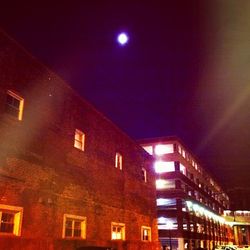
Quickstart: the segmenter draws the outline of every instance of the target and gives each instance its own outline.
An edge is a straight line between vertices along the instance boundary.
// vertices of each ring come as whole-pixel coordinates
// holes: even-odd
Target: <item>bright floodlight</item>
[[[121,45],[125,45],[128,41],[129,38],[128,37],[126,33],[120,33],[118,36],[117,40]]]

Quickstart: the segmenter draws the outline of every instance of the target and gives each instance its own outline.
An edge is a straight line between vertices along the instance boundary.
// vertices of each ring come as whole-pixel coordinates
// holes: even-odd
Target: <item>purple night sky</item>
[[[39,4],[35,1],[19,1],[2,4],[0,12],[0,26],[42,62],[47,65],[64,79],[77,91],[134,139],[175,135],[182,139],[208,169],[227,187],[243,185],[247,188],[250,177],[250,105],[250,5],[249,1],[177,1],[145,1],[96,1],[43,1]],[[117,35],[121,32],[126,32],[129,37],[128,43],[122,46],[117,43]]]

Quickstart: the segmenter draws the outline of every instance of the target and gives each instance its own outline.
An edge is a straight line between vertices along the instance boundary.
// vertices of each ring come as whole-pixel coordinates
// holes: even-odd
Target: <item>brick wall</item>
[[[0,204],[23,207],[23,215],[21,236],[7,236],[0,234],[0,249],[76,249],[82,246],[111,246],[118,249],[158,249],[158,240],[155,201],[155,180],[152,167],[152,159],[134,142],[110,121],[72,90],[65,82],[35,59],[4,33],[0,30],[0,136],[1,140],[0,149]],[[62,239],[63,214],[73,214],[87,217],[86,240]],[[14,91],[24,99],[24,110],[22,122],[18,120],[5,112],[6,90]],[[111,241],[111,222],[118,222],[125,223],[126,229],[126,240],[121,242]],[[86,134],[84,151],[74,148],[74,137],[75,129],[79,129]],[[152,227],[152,242],[141,242],[141,229],[142,225]],[[123,170],[115,169],[115,157],[116,151],[123,155]],[[145,184],[141,177],[141,167],[147,170],[148,180]]]

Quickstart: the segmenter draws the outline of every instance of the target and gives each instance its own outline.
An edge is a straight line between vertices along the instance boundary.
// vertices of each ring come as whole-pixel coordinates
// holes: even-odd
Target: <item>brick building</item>
[[[2,31],[0,30],[0,184],[0,249],[34,249],[38,250],[69,249],[115,249],[119,250],[158,249],[158,237],[156,207],[155,175],[151,165],[153,160],[144,150],[88,103],[79,96],[60,78],[35,59]]]
[[[167,247],[174,250],[179,249],[193,249],[197,248],[214,249],[215,245],[228,244],[233,244],[233,229],[223,216],[224,210],[229,208],[229,198],[222,188],[206,170],[202,166],[197,159],[185,145],[181,140],[175,137],[166,137],[164,138],[158,138],[141,140],[140,143],[147,152],[155,157],[155,162],[154,166],[157,177],[156,183],[157,193],[158,226],[159,232],[159,238],[162,244],[163,248]]]

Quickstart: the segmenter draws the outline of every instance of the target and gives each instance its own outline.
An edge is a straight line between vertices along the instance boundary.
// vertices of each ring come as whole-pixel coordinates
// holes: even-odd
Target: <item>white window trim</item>
[[[12,206],[0,204],[0,218],[2,214],[2,211],[10,211],[15,213],[14,220],[14,224],[13,233],[10,233],[0,232],[0,235],[11,235],[20,236],[21,234],[22,221],[23,215],[23,209],[22,207]]]
[[[74,146],[75,148],[80,150],[83,151],[85,150],[85,133],[82,131],[78,129],[75,129],[74,138]],[[81,136],[82,138],[81,140],[77,140],[76,137],[77,134]],[[78,147],[76,143],[76,142],[81,143],[81,147]]]
[[[121,154],[118,152],[116,152],[115,159],[115,167],[120,169],[121,170],[122,170],[123,164],[123,158],[122,154]]]
[[[8,95],[18,100],[19,102],[19,110],[17,119],[20,121],[22,120],[23,116],[24,100],[25,99],[20,96],[16,94],[12,91],[8,90],[7,92],[7,96]]]
[[[151,227],[147,226],[142,226],[141,229],[141,240],[145,242],[151,242]],[[145,229],[149,231],[149,239],[148,240],[144,240],[143,238],[144,234],[143,234]]]
[[[123,223],[112,222],[111,225],[111,240],[118,241],[116,240],[120,241],[118,240],[123,241],[126,239],[125,236],[125,224]],[[112,234],[113,236],[113,226],[118,226],[122,227],[122,238],[120,239],[113,239]]]
[[[64,214],[63,219],[63,227],[62,238],[71,239],[86,239],[86,217],[82,216],[75,215],[69,214]],[[67,218],[75,220],[80,220],[82,221],[81,226],[81,236],[79,237],[69,237],[65,236],[66,228],[66,222]]]

